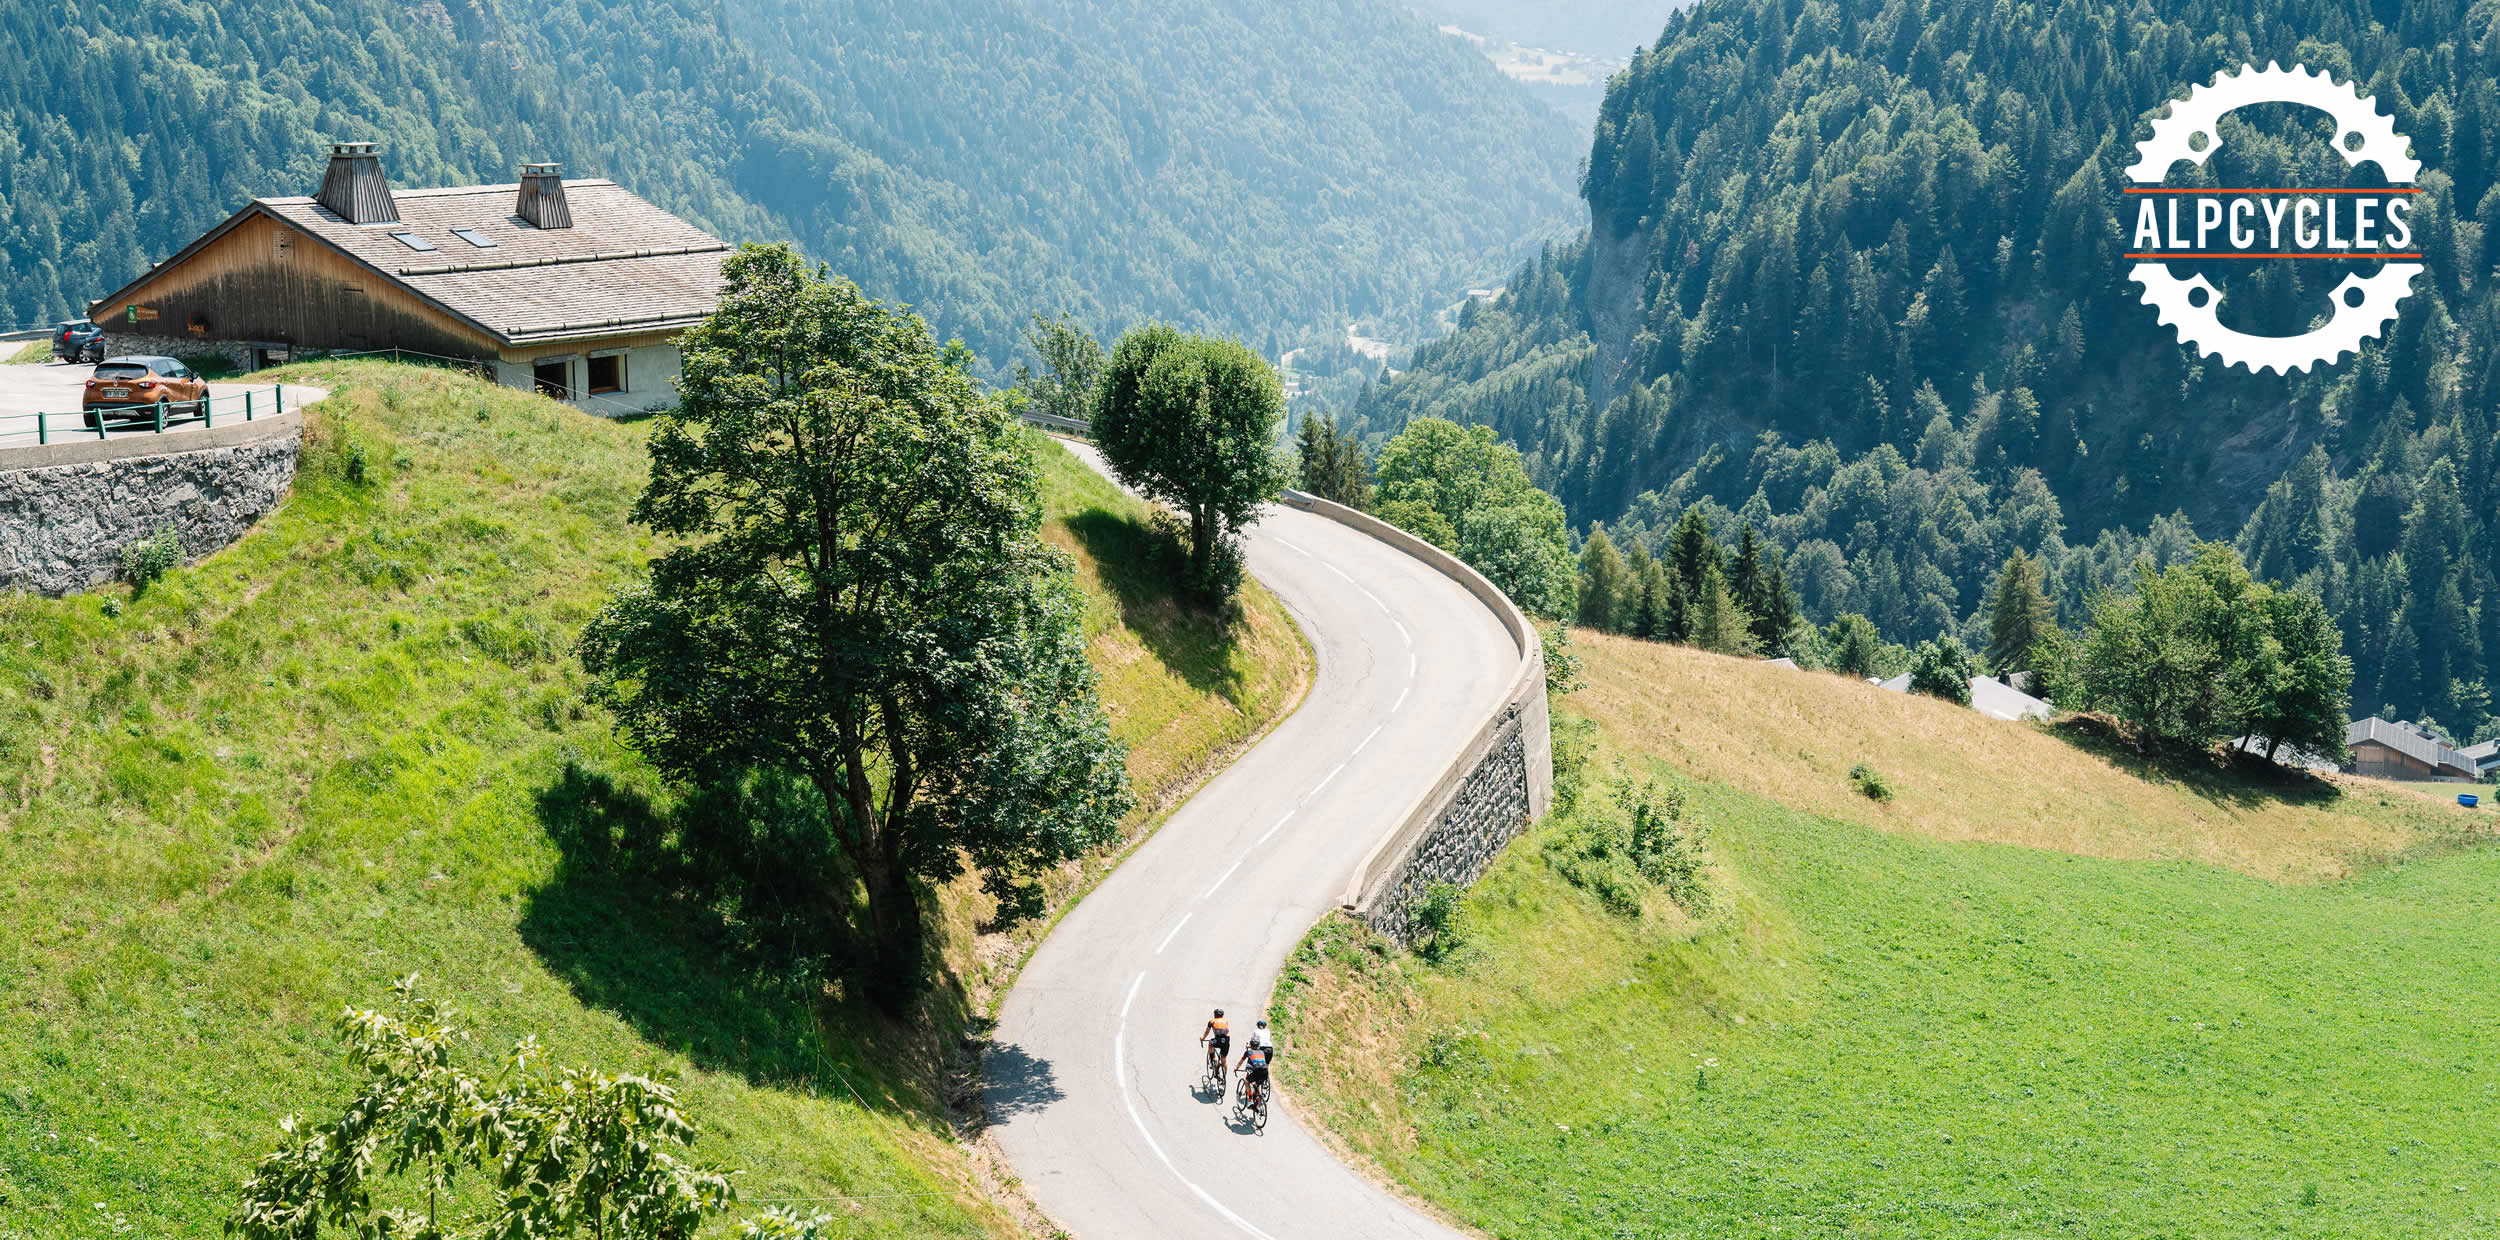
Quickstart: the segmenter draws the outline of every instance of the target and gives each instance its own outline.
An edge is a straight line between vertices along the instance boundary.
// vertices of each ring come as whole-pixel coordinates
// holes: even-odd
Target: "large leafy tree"
[[[595,689],[635,745],[672,776],[712,781],[753,767],[792,772],[815,789],[830,827],[817,845],[828,860],[814,898],[839,907],[864,891],[871,987],[892,1003],[917,981],[922,961],[917,881],[943,881],[974,865],[1010,919],[1037,906],[1031,875],[1109,838],[1128,805],[1121,747],[1111,740],[1084,651],[1081,607],[1063,558],[1040,540],[1036,467],[1008,416],[965,372],[961,351],[933,347],[924,325],[808,268],[787,247],[746,247],[729,260],[721,309],[684,337],[683,406],[652,438],[652,474],[633,516],[680,543],[653,563],[650,582],[622,589],[586,629],[579,649]]]
[[[1229,597],[1238,582],[1237,535],[1287,480],[1274,446],[1285,407],[1280,380],[1263,359],[1238,341],[1189,336],[1159,322],[1130,330],[1115,346],[1096,396],[1091,432],[1107,460],[1128,486],[1179,511],[1188,524],[1188,580],[1192,588],[1214,597]]]
[[[1442,419],[1422,418],[1383,445],[1376,464],[1376,512],[1387,521],[1458,555],[1531,614],[1559,620],[1577,612],[1578,576],[1560,503],[1530,483],[1517,449],[1496,441],[1489,427],[1462,427]]]
[[[2154,737],[2201,746],[2246,735],[2264,740],[2270,753],[2285,743],[2322,756],[2341,755],[2351,667],[2341,652],[2341,637],[2317,600],[2303,591],[2281,592],[2253,579],[2231,546],[2208,543],[2189,560],[2160,571],[2140,568],[2133,591],[2105,593],[2094,602],[2089,629],[2056,658],[2049,686],[2061,706],[2110,711]]]

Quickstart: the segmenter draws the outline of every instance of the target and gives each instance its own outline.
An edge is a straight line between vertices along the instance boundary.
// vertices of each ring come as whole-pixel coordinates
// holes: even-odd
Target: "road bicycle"
[[[1239,1085],[1236,1095],[1234,1110],[1236,1118],[1251,1125],[1262,1133],[1268,1122],[1270,1098],[1273,1090],[1273,1077],[1266,1083],[1254,1083],[1248,1075],[1245,1067],[1238,1071]]]
[[[1219,1055],[1216,1045],[1211,1041],[1206,1044],[1205,1060],[1200,1081],[1200,1087],[1204,1094],[1220,1099],[1224,1092],[1226,1084],[1225,1061]]]

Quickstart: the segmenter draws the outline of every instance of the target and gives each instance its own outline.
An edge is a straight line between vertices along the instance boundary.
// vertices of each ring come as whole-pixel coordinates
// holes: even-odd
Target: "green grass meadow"
[[[486,1055],[534,1032],[556,1062],[678,1074],[703,1159],[742,1168],[742,1197],[833,1210],[839,1236],[928,1237],[1019,1234],[1020,1225],[948,1122],[949,1073],[975,1006],[952,969],[917,1020],[891,1021],[832,996],[728,966],[712,920],[565,853],[570,816],[618,803],[665,809],[673,795],[581,700],[582,674],[569,649],[582,622],[658,548],[625,517],[643,479],[645,426],[598,421],[539,398],[426,369],[368,363],[296,367],[277,377],[334,388],[315,413],[294,495],[244,541],[133,596],[123,585],[64,600],[0,594],[0,1240],[94,1236],[211,1237],[282,1115],[331,1113],[351,1090],[329,1022],[343,1004],[384,1006],[390,979],[413,972],[464,1012]],[[1106,698],[1144,769],[1144,800],[1289,703],[1306,657],[1269,599],[1233,630],[1182,614],[1147,632],[1126,619],[1152,609],[1144,596],[1097,601]],[[1051,497],[1053,538],[1085,513],[1144,523],[1142,510],[1061,489]],[[1107,550],[1080,565],[1089,582],[1139,571]],[[968,921],[951,891],[939,899],[945,925]]]
[[[1507,1238],[1910,1237],[2475,1237],[2500,1235],[2500,903],[2500,851],[2453,833],[2334,882],[2282,884],[2187,860],[2104,860],[2014,845],[1930,839],[1839,820],[1715,784],[1688,782],[1695,816],[1710,826],[1719,906],[1703,919],[1616,917],[1551,870],[1532,836],[1513,846],[1468,902],[1474,944],[1443,968],[1388,950],[1351,922],[1334,918],[1308,939],[1288,973],[1288,1095],[1389,1174],[1488,1234]],[[1633,751],[1626,769],[1676,778]]]

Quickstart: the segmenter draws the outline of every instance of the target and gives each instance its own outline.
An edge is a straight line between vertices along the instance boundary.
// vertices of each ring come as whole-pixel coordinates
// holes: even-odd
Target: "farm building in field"
[[[133,282],[93,304],[90,316],[107,330],[107,352],[217,359],[244,370],[313,353],[400,350],[481,363],[507,386],[532,387],[596,413],[622,414],[674,405],[679,361],[675,338],[716,308],[728,245],[606,180],[564,180],[555,164],[527,164],[518,183],[393,191],[371,143],[335,145],[321,189],[310,197],[259,198]]]
[[[2348,728],[2347,745],[2352,753],[2351,772],[2386,779],[2425,781],[2470,781],[2479,777],[2481,769],[2475,758],[2450,746],[2441,737],[2420,725],[2369,718],[2352,721]]]
[[[2030,695],[2009,681],[2019,676],[2027,683],[2028,673],[2015,673],[2003,679],[1985,676],[1969,677],[1970,708],[1989,717],[2009,721],[2028,719],[2047,720],[2055,713],[2051,703]],[[1905,673],[1888,680],[1875,681],[1879,688],[1898,693],[1909,693],[1912,675]]]

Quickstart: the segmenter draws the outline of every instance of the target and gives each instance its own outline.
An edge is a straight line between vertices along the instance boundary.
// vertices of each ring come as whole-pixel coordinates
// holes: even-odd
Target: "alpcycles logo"
[[[2249,64],[2171,103],[2127,172],[2136,206],[2128,278],[2143,286],[2142,300],[2177,330],[2181,342],[2208,356],[2255,371],[2304,372],[2313,364],[2333,364],[2386,329],[2423,268],[2411,232],[2412,184],[2422,167],[2393,123],[2353,87],[2298,66],[2286,71],[2271,63],[2262,71]],[[2336,120],[2335,148],[2350,169],[2374,162],[2388,186],[2370,189],[2226,188],[2162,188],[2174,164],[2183,159],[2201,168],[2221,146],[2220,119],[2236,109],[2269,103],[2298,104],[2325,112]],[[2223,293],[2200,272],[2182,280],[2170,272],[2172,262],[2298,259],[2384,264],[2373,276],[2350,272],[2333,293],[2330,319],[2299,336],[2260,336],[2224,327],[2217,314]]]

